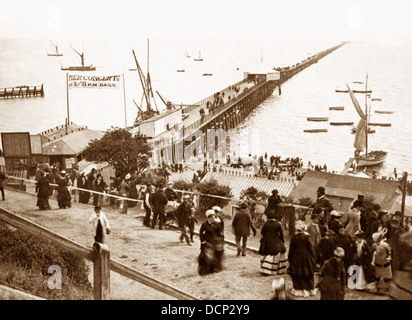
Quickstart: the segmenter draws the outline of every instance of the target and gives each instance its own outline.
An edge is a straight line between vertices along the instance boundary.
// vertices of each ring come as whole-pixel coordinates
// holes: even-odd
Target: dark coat
[[[192,212],[191,213],[192,205],[189,203],[183,203],[179,205],[175,212],[175,215],[177,219],[179,228],[180,227],[184,227],[189,225],[189,220],[191,216]]]
[[[199,230],[199,235],[200,241],[202,244],[206,242],[215,246],[220,244],[223,243],[224,239],[223,233],[222,224],[216,222],[210,223],[206,220],[201,226]]]
[[[314,208],[313,213],[320,213],[321,210],[324,210],[327,214],[327,215],[334,209],[332,204],[329,199],[325,196],[322,197],[317,199],[314,205]]]
[[[280,252],[283,253],[287,251],[284,244],[284,240],[283,231],[280,223],[275,220],[271,219],[266,221],[262,228],[261,232],[262,236],[260,243],[259,252],[260,255],[275,255]]]
[[[49,196],[50,186],[49,181],[46,176],[40,177],[36,184],[36,188],[37,196],[40,198],[48,198]]]
[[[249,214],[246,210],[242,209],[240,209],[235,215],[233,219],[232,224],[233,229],[236,236],[243,236],[248,237],[250,234],[250,230],[251,228],[253,232],[256,236],[256,228],[255,228],[250,215]]]
[[[157,190],[154,194],[152,200],[153,207],[153,211],[154,213],[165,214],[165,207],[167,203],[168,202],[167,197],[163,190]]]
[[[278,204],[282,202],[282,201],[279,195],[274,195],[272,194],[268,199],[268,204],[264,212],[265,216],[266,215],[272,210],[276,211],[275,212],[275,214],[277,210]]]
[[[346,274],[344,265],[342,261],[334,257],[327,261],[326,261],[321,270],[320,276],[321,278],[319,286],[321,293],[321,300],[343,300],[345,291],[346,281]]]
[[[291,237],[288,256],[289,264],[289,274],[293,277],[303,278],[308,277],[313,277],[316,265],[316,255],[308,234],[304,232],[299,232]]]
[[[165,193],[167,197],[168,201],[173,201],[177,200],[177,196],[174,190],[170,188],[166,188],[165,191]]]
[[[333,240],[334,248],[339,247],[340,247],[345,250],[345,254],[342,260],[344,264],[346,269],[348,269],[352,263],[353,245],[353,241],[350,235],[346,234],[343,235],[337,234],[333,237]]]

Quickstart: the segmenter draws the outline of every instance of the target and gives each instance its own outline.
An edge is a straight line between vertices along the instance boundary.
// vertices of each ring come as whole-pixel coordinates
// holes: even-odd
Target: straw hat
[[[373,234],[372,237],[373,241],[376,242],[380,242],[383,238],[383,233],[381,232],[377,232]]]
[[[207,210],[205,214],[207,218],[208,218],[213,215],[215,215],[215,211],[211,209],[210,209],[208,210]]]

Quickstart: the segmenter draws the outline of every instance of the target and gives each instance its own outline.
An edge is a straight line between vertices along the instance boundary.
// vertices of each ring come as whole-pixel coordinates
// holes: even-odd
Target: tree
[[[125,129],[116,127],[111,127],[101,139],[95,139],[91,141],[85,151],[84,150],[85,159],[89,161],[103,162],[105,161],[114,167],[117,176],[123,177],[128,173],[136,172],[138,174],[142,172],[149,167],[149,162],[151,155],[151,150],[145,138],[138,135],[133,138],[132,134]]]

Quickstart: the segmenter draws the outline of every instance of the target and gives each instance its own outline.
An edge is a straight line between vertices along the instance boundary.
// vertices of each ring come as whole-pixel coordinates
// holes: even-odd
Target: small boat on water
[[[372,98],[371,101],[382,101],[382,99],[380,98]]]
[[[387,127],[391,127],[391,123],[368,123],[369,126],[378,126]]]
[[[324,132],[328,132],[328,130],[326,129],[304,129],[303,131],[307,133],[317,133]]]
[[[337,106],[335,107],[329,107],[329,110],[337,110],[341,111],[344,110],[344,106]]]
[[[367,103],[367,95],[365,98],[365,111],[363,112],[353,92],[347,84],[348,91],[352,102],[356,110],[360,117],[359,123],[356,128],[356,135],[354,141],[355,152],[354,153],[354,158],[357,164],[357,167],[371,167],[379,165],[383,163],[386,159],[388,152],[382,150],[376,151],[368,151],[368,143],[369,125],[371,125],[369,122],[369,115]],[[366,75],[365,89],[362,93],[368,94],[367,86],[368,80],[368,75]],[[361,154],[364,150],[365,154]]]
[[[392,114],[395,112],[393,111],[389,111],[379,110],[375,110],[375,113],[382,114]]]
[[[355,123],[353,122],[330,122],[330,125],[339,126],[352,125]]]
[[[63,54],[58,51],[58,45],[55,44],[51,41],[50,41],[53,45],[55,48],[56,52],[54,53],[47,53],[47,56],[63,56]]]
[[[83,51],[82,53],[80,53],[71,46],[70,47],[80,56],[81,60],[81,66],[75,66],[65,67],[61,66],[61,70],[64,71],[95,71],[96,69],[96,67],[91,65],[87,66],[86,67],[84,62],[85,60]]]
[[[212,74],[210,73],[204,73],[203,76],[212,76]]]
[[[327,117],[307,117],[307,121],[317,121],[319,122],[324,121],[328,121],[329,118]]]
[[[194,58],[194,61],[203,61],[203,58],[201,58],[201,53],[199,50],[199,57],[198,58]]]
[[[185,72],[185,70],[184,69],[181,69],[177,70],[177,72]]]

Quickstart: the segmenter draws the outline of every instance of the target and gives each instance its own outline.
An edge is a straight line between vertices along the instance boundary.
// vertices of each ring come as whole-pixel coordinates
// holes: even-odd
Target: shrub
[[[204,194],[208,194],[215,195],[228,198],[232,197],[231,191],[230,187],[221,185],[215,180],[213,179],[211,180],[202,182],[197,184],[196,188],[200,193]],[[200,213],[204,216],[205,211],[211,208],[216,205],[222,208],[228,204],[230,200],[213,197],[204,196],[200,196],[199,203],[199,207]]]
[[[19,230],[15,230],[0,222],[0,265],[2,270],[8,270],[0,278],[0,282],[10,287],[20,290],[48,299],[88,299],[92,298],[91,285],[88,280],[88,276],[89,270],[83,259],[65,250],[62,250],[51,242],[39,239]],[[46,273],[51,265],[56,265],[61,268],[63,281],[62,290],[52,290],[47,287],[47,281],[51,275]]]

